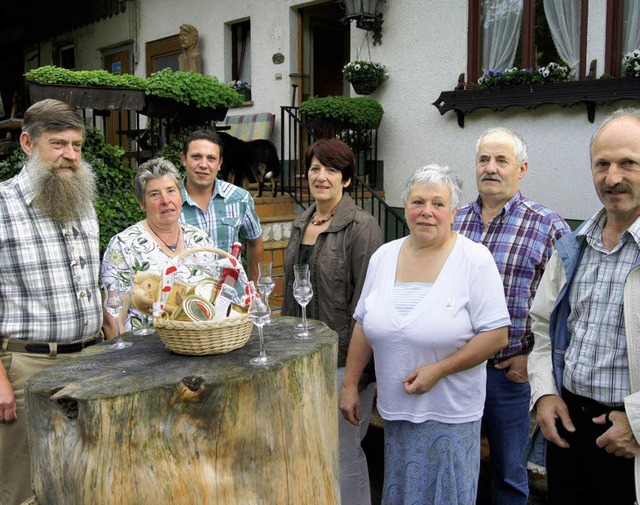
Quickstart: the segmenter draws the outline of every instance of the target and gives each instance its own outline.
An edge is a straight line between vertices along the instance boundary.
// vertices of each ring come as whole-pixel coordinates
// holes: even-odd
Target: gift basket
[[[251,335],[252,323],[246,312],[250,297],[250,286],[239,258],[241,245],[236,243],[232,254],[214,247],[205,247],[190,249],[173,258],[167,263],[161,276],[149,277],[149,273],[139,281],[137,275],[134,284],[145,292],[145,297],[153,299],[153,324],[164,344],[175,353],[189,355],[208,355],[226,353],[244,346]],[[189,263],[187,259],[199,253],[212,253],[211,257],[218,257],[219,259],[208,261],[207,267],[223,271],[219,278],[211,276],[202,278],[193,286],[179,279],[179,270],[185,267],[190,271],[203,270],[202,266],[195,262]],[[148,311],[150,307],[144,307],[144,303],[135,303],[141,311]],[[243,295],[238,294],[236,283],[241,285]]]

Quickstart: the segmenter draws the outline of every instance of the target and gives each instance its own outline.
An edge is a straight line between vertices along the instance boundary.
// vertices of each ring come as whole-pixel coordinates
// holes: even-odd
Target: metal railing
[[[356,158],[355,172],[349,191],[356,204],[373,215],[378,221],[387,242],[404,236],[409,232],[404,218],[398,212],[387,204],[381,196],[382,173],[381,164],[377,158],[377,129],[354,132],[349,129],[331,128],[313,129],[301,121],[298,108],[294,106],[281,106],[281,142],[280,151],[282,167],[280,185],[283,192],[290,194],[302,209],[306,209],[313,202],[306,181],[304,163],[304,155],[307,147],[319,138],[341,138],[354,147]],[[357,150],[359,145],[366,149]]]

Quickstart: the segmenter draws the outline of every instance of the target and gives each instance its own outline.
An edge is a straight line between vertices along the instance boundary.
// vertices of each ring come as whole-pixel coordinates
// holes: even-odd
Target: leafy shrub
[[[329,96],[327,97],[311,97],[302,103],[299,109],[302,114],[308,117],[321,117],[338,121],[353,129],[364,129],[377,127],[383,117],[384,111],[381,105],[370,97]]]
[[[88,70],[74,71],[50,65],[31,70],[24,75],[28,80],[40,84],[63,84],[129,88],[146,90],[147,86],[147,82],[143,79],[137,76],[130,74],[115,75],[105,70]]]
[[[214,109],[240,107],[244,101],[241,95],[232,87],[226,84],[220,83],[216,77],[193,72],[175,72],[168,67],[151,75],[147,80],[147,94],[173,99],[182,103],[200,108],[212,108]]]

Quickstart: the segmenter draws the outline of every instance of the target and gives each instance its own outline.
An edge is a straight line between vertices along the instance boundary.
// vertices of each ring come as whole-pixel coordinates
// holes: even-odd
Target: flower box
[[[442,92],[436,101],[432,103],[443,115],[452,109],[457,114],[459,127],[464,127],[464,115],[480,108],[487,108],[497,112],[509,107],[516,106],[532,109],[542,105],[553,104],[566,107],[582,104],[586,105],[589,122],[594,122],[596,105],[608,105],[614,102],[627,99],[640,100],[640,78],[628,77],[603,79],[574,81],[541,84],[521,85],[483,89],[463,89]]]
[[[57,99],[79,108],[102,110],[128,110],[141,111],[145,104],[145,90],[113,87],[83,86],[62,84],[40,84],[29,81],[30,98],[32,103],[48,98]]]

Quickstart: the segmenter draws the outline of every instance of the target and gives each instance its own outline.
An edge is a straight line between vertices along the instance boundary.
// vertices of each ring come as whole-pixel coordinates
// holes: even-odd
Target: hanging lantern
[[[380,11],[386,0],[338,0],[339,6],[345,11],[345,15],[341,21],[346,24],[355,19],[357,28],[373,32],[373,36],[374,44],[381,44],[381,31],[383,20],[383,16]]]

